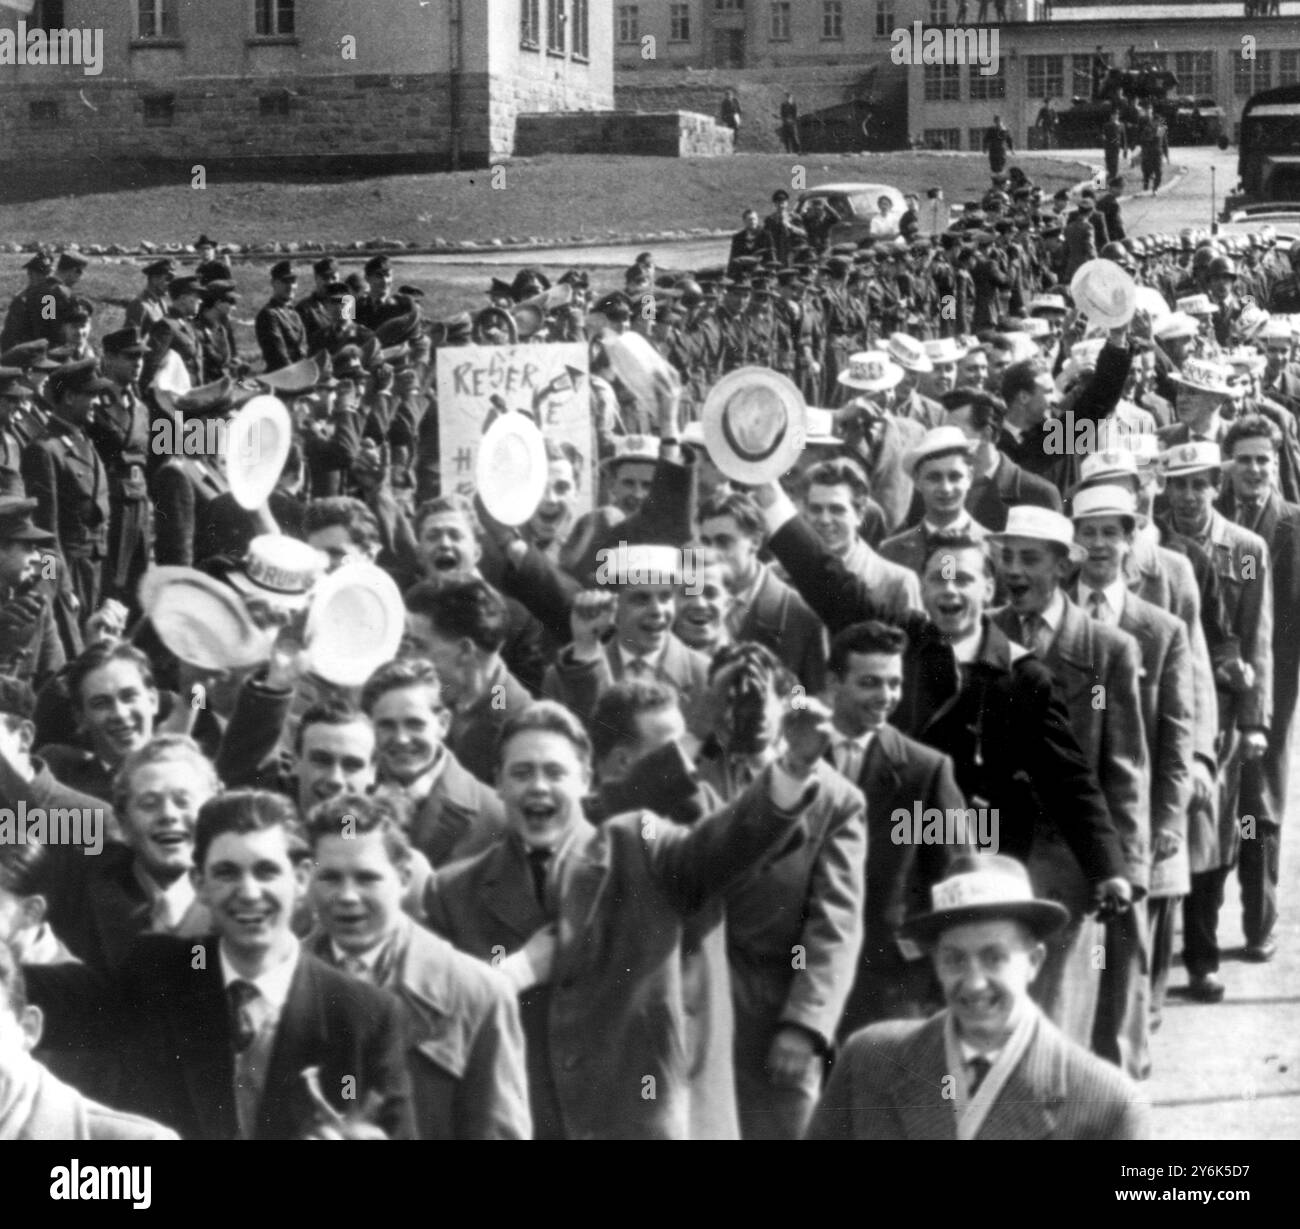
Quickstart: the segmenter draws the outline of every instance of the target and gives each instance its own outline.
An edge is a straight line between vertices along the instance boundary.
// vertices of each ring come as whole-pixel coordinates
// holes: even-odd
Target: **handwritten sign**
[[[534,419],[546,439],[573,446],[581,461],[575,467],[579,488],[576,509],[578,516],[591,509],[593,500],[595,439],[590,402],[587,346],[582,343],[511,346],[466,346],[442,349],[435,356],[443,491],[473,495],[479,443],[489,426],[503,413],[522,412]]]

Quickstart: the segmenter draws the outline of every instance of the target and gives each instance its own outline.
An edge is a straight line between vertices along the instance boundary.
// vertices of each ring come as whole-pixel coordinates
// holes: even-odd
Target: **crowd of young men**
[[[862,244],[827,248],[818,218],[748,214],[724,269],[665,274],[648,253],[602,296],[581,271],[491,281],[486,308],[433,322],[382,255],[347,280],[334,258],[316,261],[305,299],[293,261],[278,262],[254,327],[259,354],[240,351],[233,272],[205,236],[193,273],[157,259],[121,322],[74,294],[85,258],[35,256],[5,320],[0,366],[0,805],[102,815],[103,845],[0,839],[0,1075],[0,1137],[839,1138],[1142,1137],[1142,1093],[1182,930],[1187,995],[1220,1001],[1219,914],[1232,871],[1240,878],[1248,961],[1274,958],[1280,840],[1300,665],[1300,366],[1294,363],[1300,276],[1266,228],[1231,245],[1202,236],[1125,236],[1118,201],[1124,182],[1049,201],[1013,167],[943,235],[921,236],[915,208]],[[543,502],[522,526],[497,523],[482,500],[442,491],[434,371],[445,348],[590,338],[596,509],[578,518],[581,460],[551,440]],[[378,562],[403,590],[407,631],[399,656],[352,689],[304,672],[303,613],[318,577],[359,560]],[[720,376],[754,364],[788,374],[812,409],[803,455],[780,483],[730,481],[706,448],[698,415]],[[225,671],[177,660],[148,625],[139,582],[154,565],[197,567],[225,585],[275,639],[263,664]],[[296,438],[265,512],[246,513],[232,497],[219,446],[159,449],[160,427],[218,424],[268,389],[289,404]],[[1069,278],[1097,255],[1126,269],[1143,289],[1131,322],[1100,332],[1072,310]],[[669,365],[645,391],[617,378],[606,347],[638,331]]]

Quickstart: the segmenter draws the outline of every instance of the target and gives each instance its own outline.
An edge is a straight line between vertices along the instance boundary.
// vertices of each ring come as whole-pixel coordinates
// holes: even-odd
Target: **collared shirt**
[[[1079,603],[1089,615],[1093,615],[1091,596],[1094,592],[1099,592],[1106,603],[1101,616],[1103,621],[1111,625],[1117,625],[1124,609],[1125,598],[1128,591],[1124,581],[1122,577],[1098,590],[1080,580],[1078,588]]]
[[[979,626],[970,634],[960,640],[949,642],[958,665],[970,665],[978,658],[983,640],[983,628]]]
[[[164,888],[141,867],[138,861],[132,861],[132,875],[145,893],[151,918],[151,930],[155,933],[169,933],[176,929],[195,903],[195,893],[192,881],[188,874],[182,874],[175,882]]]
[[[973,526],[973,519],[968,512],[963,511],[957,520],[947,527],[941,527],[937,526],[926,518],[921,523],[923,533],[928,536],[943,534],[966,534],[970,532]]]
[[[1003,430],[1017,443],[1022,442],[1024,433],[1023,429],[1018,426],[1005,420],[1002,425]]]
[[[616,645],[624,675],[630,677],[637,677],[637,669],[629,670],[633,663],[643,663],[651,675],[659,670],[667,645],[666,638],[664,645],[655,653],[648,655],[637,652],[628,648],[620,642]]]
[[[393,940],[391,933],[363,952],[346,952],[331,938],[329,942],[330,960],[335,966],[352,975],[360,977],[378,986],[384,983],[384,968]]]
[[[754,578],[744,591],[733,595],[733,603],[727,619],[727,626],[733,635],[737,634],[763,583],[767,566],[761,563],[756,566]]]
[[[439,746],[434,763],[423,775],[401,789],[405,796],[413,802],[422,802],[433,792],[445,770],[448,754],[445,746]]]
[[[865,764],[867,754],[875,734],[875,729],[869,729],[860,735],[852,736],[843,733],[837,726],[835,739],[832,745],[834,760],[838,771],[850,781],[856,782],[860,775]]]
[[[236,970],[229,960],[223,939],[218,945],[223,984],[227,989],[233,981],[244,981],[253,985],[259,992],[258,1006],[262,1009],[260,1014],[265,1026],[275,1027],[283,1010],[294,974],[300,959],[301,947],[295,938],[290,956],[255,978],[245,977]]]

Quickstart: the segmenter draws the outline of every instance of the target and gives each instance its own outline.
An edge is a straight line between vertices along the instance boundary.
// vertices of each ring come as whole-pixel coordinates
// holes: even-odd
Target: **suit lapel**
[[[215,1139],[235,1139],[238,1134],[234,1092],[234,1065],[229,1016],[216,940],[210,938],[205,945],[206,970],[196,979],[187,973],[185,981],[176,987],[177,992],[166,997],[164,1008],[171,1026],[164,1034],[176,1047],[193,1120],[197,1123],[201,1137]]]
[[[493,849],[483,882],[483,903],[487,910],[503,924],[521,944],[547,921],[546,914],[536,897],[530,870],[517,840],[507,838]]]
[[[1065,1084],[1061,1050],[1053,1044],[1044,1027],[1046,1022],[1040,1017],[1026,1051],[1010,1075],[980,1128],[977,1137],[985,1139],[1048,1139],[1055,1133],[1060,1110],[1065,1100]]]
[[[301,1078],[305,1055],[320,1053],[323,1047],[324,997],[315,958],[304,950],[300,954],[278,1024],[258,1112],[257,1136],[276,1137],[299,1126],[289,1115],[289,1105],[305,1098],[305,1087]]]
[[[904,1127],[904,1136],[909,1139],[956,1140],[955,1101],[945,1084],[947,1062],[943,1034],[944,1013],[939,1013],[920,1028],[900,1054],[896,1106]]]

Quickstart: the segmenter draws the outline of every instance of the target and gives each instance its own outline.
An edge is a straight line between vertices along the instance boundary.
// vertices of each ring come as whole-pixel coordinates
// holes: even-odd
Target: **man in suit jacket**
[[[1230,477],[1218,501],[1219,512],[1265,540],[1272,565],[1273,603],[1272,656],[1273,660],[1272,713],[1267,748],[1262,756],[1242,766],[1241,812],[1256,817],[1254,837],[1242,841],[1238,871],[1242,894],[1247,958],[1261,963],[1271,959],[1277,947],[1272,935],[1277,920],[1277,892],[1281,826],[1286,804],[1294,716],[1300,679],[1300,506],[1285,502],[1277,490],[1277,466],[1281,442],[1275,426],[1260,416],[1246,416],[1235,421],[1226,435],[1223,450]]]
[[[829,691],[836,737],[831,753],[837,770],[861,789],[866,799],[867,849],[863,945],[852,987],[839,1027],[841,1039],[875,1021],[897,1017],[924,1018],[939,1006],[938,986],[919,949],[900,935],[906,917],[925,910],[931,885],[944,877],[953,858],[974,844],[953,827],[954,844],[947,843],[948,831],[940,825],[939,840],[927,840],[921,821],[967,813],[949,757],[900,733],[888,722],[901,697],[906,634],[896,627],[875,620],[842,629],[831,646]]]
[[[869,496],[868,483],[860,465],[848,457],[817,463],[803,475],[802,512],[826,548],[878,595],[881,602],[899,616],[920,609],[920,592],[916,577],[907,568],[876,553],[862,539],[858,531]]]
[[[122,1048],[124,1105],[172,1127],[185,1139],[302,1139],[324,1116],[343,1115],[349,1108],[366,1107],[389,1138],[410,1138],[413,1127],[399,1007],[391,995],[341,974],[302,950],[289,927],[300,889],[289,842],[297,818],[290,802],[276,795],[248,790],[210,799],[201,809],[194,836],[195,886],[218,931],[203,941],[167,936],[145,936],[119,971],[104,976],[82,965],[32,966],[26,970],[32,997],[50,1019],[51,1047],[75,1045],[108,1031]]]
[[[27,1003],[25,978],[10,944],[0,941],[0,1083],[6,1094],[0,1109],[0,1140],[87,1141],[111,1142],[143,1140],[176,1140],[176,1133],[156,1122],[112,1109],[85,1096],[74,1087],[57,1079],[32,1053],[40,1044],[44,1021],[40,1008]]]
[[[700,510],[697,536],[701,545],[717,550],[727,564],[734,601],[726,620],[733,642],[752,641],[766,645],[811,693],[820,693],[825,681],[826,640],[824,627],[800,597],[758,557],[766,538],[762,513],[747,494],[734,493],[708,500]]]
[[[888,617],[862,582],[825,549],[778,487],[758,487],[756,498],[765,511],[773,553],[795,585],[834,634],[854,623],[879,617],[907,632],[903,689],[896,722],[899,729],[950,755],[967,805],[1000,815],[999,848],[1022,860],[1059,838],[1091,884],[1091,900],[1081,904],[1118,911],[1132,898],[1122,847],[1092,765],[1085,759],[1051,675],[1029,651],[1011,641],[985,611],[992,601],[995,580],[991,560],[980,544],[956,536],[936,543],[922,580],[927,613]]]
[[[1038,1010],[1028,992],[1046,957],[1045,941],[1069,920],[1067,911],[1058,903],[1034,897],[1024,868],[1002,856],[986,855],[958,860],[948,878],[932,888],[933,911],[913,919],[906,933],[928,946],[948,1007],[925,1022],[890,1022],[865,1028],[848,1040],[811,1125],[809,1139],[1144,1139],[1149,1137],[1146,1113],[1134,1085],[1113,1068],[1061,1034]],[[993,998],[992,1010],[981,1005]]]
[[[335,968],[393,993],[403,1005],[417,1133],[420,1139],[526,1139],[531,1137],[522,1033],[512,985],[502,975],[418,926],[402,910],[402,898],[410,870],[411,849],[392,805],[363,795],[343,794],[313,810],[307,832],[314,858],[310,897],[320,929],[307,940],[307,949]]]
[[[930,430],[921,442],[907,454],[904,464],[913,482],[915,517],[910,519],[912,527],[887,539],[881,546],[881,556],[921,576],[929,555],[929,544],[936,534],[961,533],[982,541],[988,529],[972,517],[968,506],[973,477],[972,459],[978,445],[953,425]]]
[[[1150,952],[1153,936],[1165,934],[1165,917],[1150,925],[1147,908],[1166,910],[1189,890],[1187,843],[1188,810],[1192,801],[1193,703],[1192,667],[1185,629],[1179,619],[1130,592],[1124,570],[1137,523],[1136,500],[1127,488],[1100,484],[1075,493],[1073,511],[1077,541],[1088,553],[1069,595],[1093,617],[1134,637],[1142,657],[1140,690],[1150,792],[1151,869],[1148,898],[1106,925],[1106,956],[1093,1041],[1093,1051],[1120,1065],[1136,1080],[1149,1074],[1148,1023],[1160,1010],[1148,1003],[1148,986],[1153,985]]]
[[[1190,994],[1201,1001],[1216,1002],[1223,998],[1223,986],[1217,977],[1219,957],[1217,925],[1226,878],[1237,859],[1241,837],[1239,801],[1241,775],[1244,765],[1266,754],[1272,707],[1273,633],[1272,565],[1266,543],[1257,535],[1227,520],[1213,505],[1221,486],[1221,452],[1216,443],[1204,441],[1184,444],[1161,454],[1170,512],[1168,525],[1207,551],[1220,580],[1229,630],[1236,637],[1246,670],[1235,677],[1227,676],[1223,667],[1218,670],[1221,751],[1217,851],[1200,873],[1194,864],[1191,892],[1184,904],[1185,957],[1190,977]]]
[[[685,1138],[689,1130],[690,1084],[684,1035],[681,971],[684,922],[762,859],[792,839],[816,793],[815,765],[827,746],[826,711],[814,700],[785,716],[786,750],[735,803],[687,828],[642,811],[612,818],[596,830],[583,818],[582,801],[590,786],[590,743],[580,723],[559,705],[539,701],[503,732],[499,781],[511,833],[502,845],[438,873],[428,895],[430,926],[463,950],[484,959],[508,950],[501,967],[527,994],[522,1004],[536,1138]]]
[[[1064,226],[1063,237],[1065,248],[1065,266],[1062,280],[1068,284],[1080,266],[1097,257],[1096,234],[1091,219],[1094,206],[1092,201],[1085,198],[1080,201],[1078,209],[1069,218]]]
[[[674,689],[654,681],[623,681],[602,694],[590,725],[597,790],[586,802],[587,819],[597,825],[629,811],[650,811],[682,826],[692,826],[723,805],[684,750],[686,724]],[[689,1083],[689,1139],[740,1139],[733,1046],[734,1018],[723,899],[713,897],[685,921],[682,942],[682,998]]]
[[[867,838],[862,794],[829,764],[817,765],[818,796],[805,813],[799,838],[771,853],[724,893],[735,1018],[735,1067],[742,1133],[745,1139],[800,1139],[810,1117],[857,963],[861,940]],[[711,664],[707,706],[713,735],[699,759],[701,777],[725,802],[733,801],[776,755],[782,695],[789,694],[794,682],[765,647],[743,643],[720,650]]]
[[[638,678],[655,679],[676,688],[690,722],[695,725],[695,708],[705,688],[708,662],[704,655],[686,646],[669,630],[675,617],[677,586],[683,576],[679,552],[667,547],[632,546],[620,551],[607,573],[607,582],[618,589],[613,604],[613,635],[608,644],[600,644],[600,615],[594,621],[586,616],[586,608],[574,611],[574,640],[547,670],[542,690],[547,697],[564,704],[585,721],[589,720],[600,695],[617,680]]]

